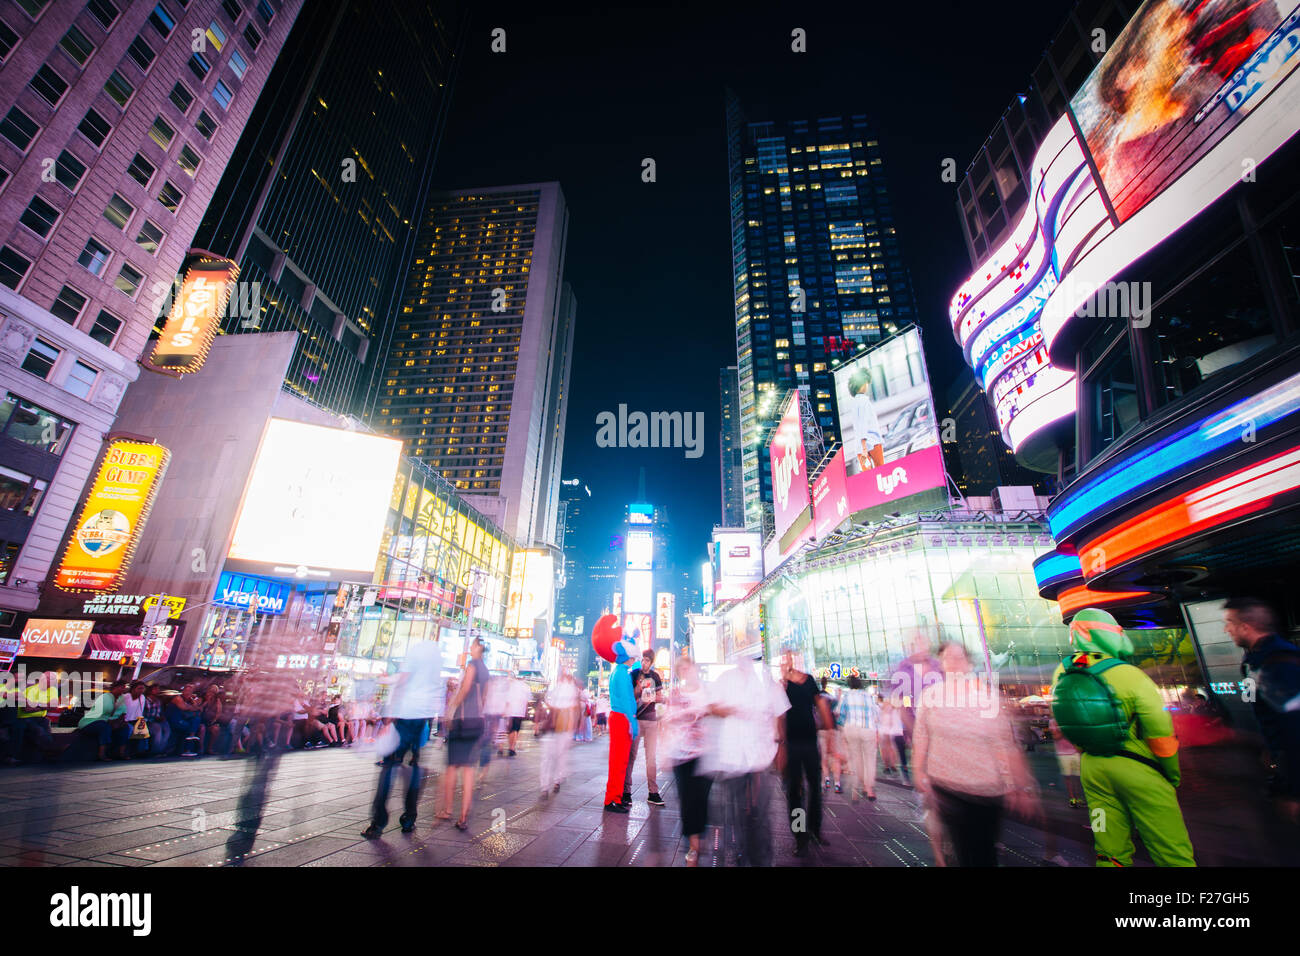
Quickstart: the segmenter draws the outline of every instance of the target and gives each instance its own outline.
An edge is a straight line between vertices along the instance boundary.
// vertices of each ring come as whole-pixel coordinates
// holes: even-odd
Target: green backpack
[[[1089,666],[1077,666],[1070,658],[1063,662],[1066,669],[1057,682],[1051,712],[1064,737],[1080,751],[1095,756],[1113,756],[1121,753],[1124,744],[1128,739],[1133,719],[1126,714],[1112,686],[1098,675],[1124,662],[1114,658],[1108,658]]]

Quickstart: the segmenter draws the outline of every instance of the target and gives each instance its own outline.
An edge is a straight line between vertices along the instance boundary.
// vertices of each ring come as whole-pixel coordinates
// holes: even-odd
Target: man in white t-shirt
[[[506,715],[509,719],[508,738],[508,757],[515,757],[518,735],[527,712],[527,706],[531,693],[528,684],[516,675],[511,677],[506,688]]]
[[[402,763],[407,753],[411,754],[410,776],[405,803],[405,811],[400,819],[402,832],[409,834],[414,830],[422,776],[419,760],[420,749],[428,739],[430,720],[440,714],[445,704],[445,681],[442,675],[442,647],[437,641],[420,641],[410,646],[393,690],[388,709],[399,738],[398,747],[384,758],[375,799],[372,808],[372,824],[361,834],[368,839],[377,839],[388,822],[387,802],[393,770]]]
[[[580,701],[579,687],[570,673],[563,673],[551,687],[545,701],[550,713],[550,731],[542,742],[541,779],[541,797],[544,801],[553,792],[558,793],[567,772],[567,764],[574,731],[577,724]]]

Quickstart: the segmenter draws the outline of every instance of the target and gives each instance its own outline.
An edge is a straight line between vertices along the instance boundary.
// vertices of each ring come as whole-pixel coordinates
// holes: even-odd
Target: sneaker
[[[659,793],[652,793],[647,797],[647,801],[651,806],[661,807],[665,806],[665,802]]]
[[[843,794],[843,789],[841,784],[837,783],[835,786],[835,793],[839,794]]]
[[[381,828],[371,823],[361,834],[366,839],[371,840],[378,839],[383,832]]]
[[[402,818],[401,823],[401,832],[404,834],[410,834],[414,832],[415,828],[415,821],[411,819]]]
[[[515,750],[512,749],[508,751],[508,756],[512,758],[516,757],[517,755]]]
[[[607,812],[609,812],[625,814],[629,812],[628,807],[621,803],[612,802],[605,805],[603,809]]]
[[[689,867],[694,867],[698,865],[698,851],[694,850],[689,850],[685,857],[686,865]]]
[[[556,783],[553,788],[553,792],[559,794],[561,787],[561,783]]]

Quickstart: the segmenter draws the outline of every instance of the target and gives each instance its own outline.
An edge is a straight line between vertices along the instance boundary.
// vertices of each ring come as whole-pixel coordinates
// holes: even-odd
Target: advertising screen
[[[691,643],[691,655],[695,663],[702,665],[715,664],[720,662],[718,623],[713,617],[697,616],[692,618]]]
[[[712,562],[704,562],[701,567],[702,595],[702,605],[706,614],[712,611],[714,600],[714,578]]]
[[[94,623],[89,620],[33,619],[28,620],[22,633],[18,656],[69,659],[81,657]]]
[[[1147,0],[1137,11],[1070,104],[1119,221],[1126,221],[1231,133],[1300,66],[1298,53],[1300,20],[1294,0],[1218,0],[1193,4],[1184,0]]]
[[[224,259],[202,259],[188,269],[149,362],[152,367],[183,373],[196,372],[201,368],[226,308],[239,273],[238,264]]]
[[[109,444],[75,524],[54,581],[57,587],[70,591],[114,591],[127,570],[170,456],[169,451],[160,445],[135,441],[115,440]]]
[[[633,503],[628,506],[628,518],[629,524],[652,524],[654,520],[655,510],[653,505],[642,503]]]
[[[843,443],[848,507],[853,514],[873,519],[895,511],[918,510],[947,503],[946,481],[935,411],[924,360],[919,329],[912,327],[882,342],[834,371],[840,432]]]
[[[229,554],[230,561],[245,564],[235,570],[255,570],[268,564],[366,574],[372,573],[378,556],[392,488],[402,446],[399,441],[352,431],[311,425],[280,419],[270,420],[248,485]]]
[[[505,622],[507,636],[517,636],[530,637],[533,633],[535,622],[539,617],[550,617],[554,583],[554,559],[549,551],[517,551],[512,558]]]
[[[650,614],[653,610],[653,602],[652,571],[627,571],[623,601],[623,609],[625,613],[638,614]]]
[[[847,480],[843,448],[840,448],[814,481],[812,487],[812,499],[814,519],[814,538],[820,541],[840,527],[849,516]]]
[[[653,561],[653,533],[649,531],[630,531],[626,538],[626,570],[651,570]]]
[[[792,546],[800,531],[810,523],[806,456],[803,436],[798,392],[791,392],[783,409],[780,420],[769,447],[769,454],[773,492],[775,528],[776,537],[781,540],[783,553]],[[787,541],[787,532],[797,532],[788,536],[793,540]]]
[[[652,617],[650,613],[629,613],[623,618],[622,632],[625,639],[634,641],[639,650],[644,650],[649,648],[651,644]]]
[[[162,636],[146,636],[127,634],[91,634],[87,646],[86,658],[93,660],[117,660],[124,656],[138,657],[143,655],[143,664],[161,665],[169,663],[174,650],[175,633],[173,628],[167,626],[158,629],[167,632]]]
[[[658,592],[656,602],[655,639],[661,641],[670,641],[674,638],[675,602],[675,595],[670,592]]]
[[[719,603],[744,597],[763,577],[762,539],[760,533],[740,531],[717,531],[713,539],[719,571],[719,577],[715,587],[714,602]]]
[[[255,610],[259,615],[279,615],[284,613],[291,589],[287,584],[224,572],[219,579],[215,595],[211,603],[218,606],[233,607]]]

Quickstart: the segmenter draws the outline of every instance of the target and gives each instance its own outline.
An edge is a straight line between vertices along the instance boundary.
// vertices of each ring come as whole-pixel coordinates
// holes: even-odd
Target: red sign
[[[941,446],[934,445],[874,468],[870,468],[847,477],[847,487],[850,511],[854,512],[904,499],[918,492],[937,487],[943,487],[946,481]]]
[[[814,538],[819,541],[823,539],[838,527],[852,512],[848,502],[847,479],[843,448],[841,448],[814,481],[812,488],[812,499],[814,519]]]
[[[171,657],[175,639],[175,634],[173,630],[168,636],[160,638],[126,634],[90,634],[85,657],[91,660],[117,660],[124,656],[139,657],[143,652],[145,664],[167,664]]]
[[[775,535],[780,539],[809,506],[809,497],[805,452],[800,415],[800,404],[797,392],[791,395],[769,448],[775,517]]]

